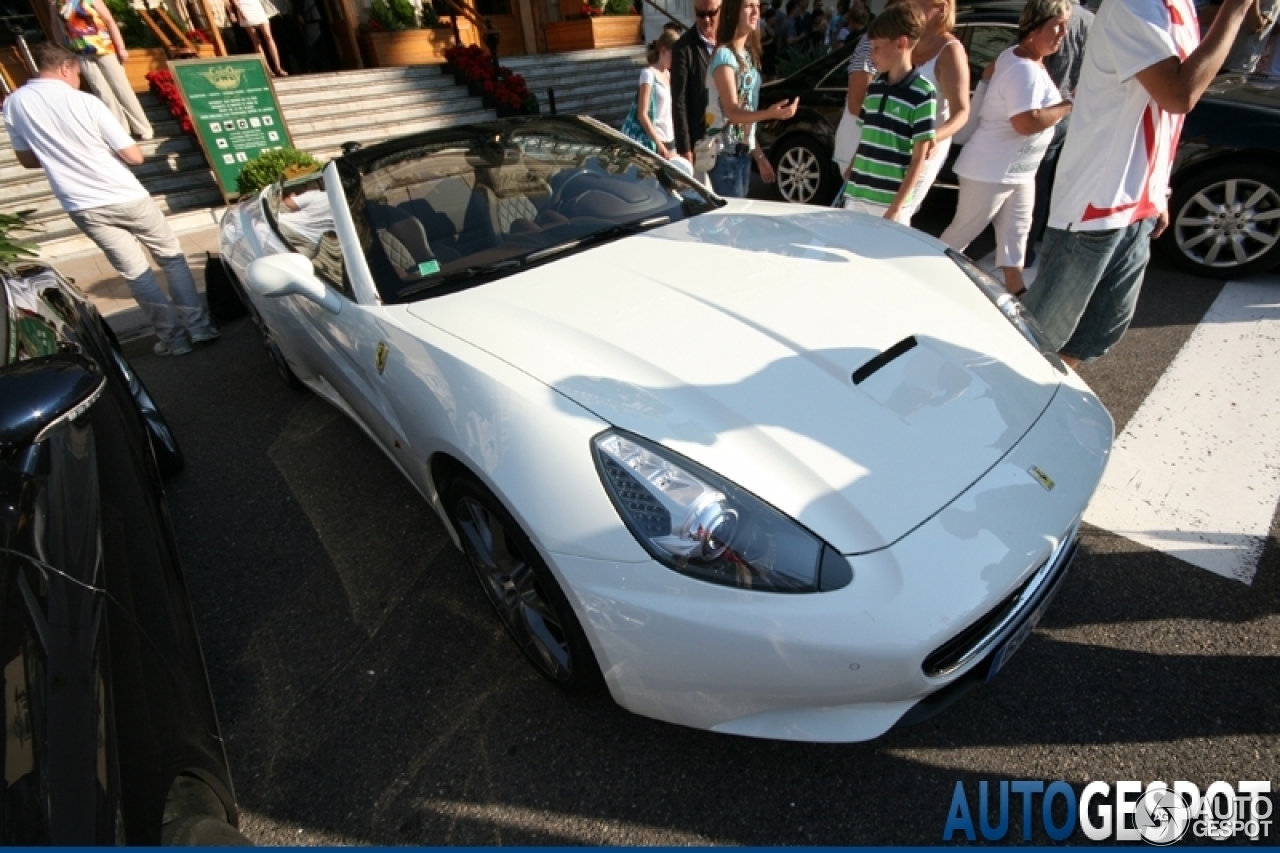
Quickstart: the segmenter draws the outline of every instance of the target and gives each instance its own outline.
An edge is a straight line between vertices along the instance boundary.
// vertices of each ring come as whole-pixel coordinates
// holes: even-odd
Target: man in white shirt
[[[54,193],[75,224],[99,246],[125,281],[159,338],[154,351],[160,355],[183,355],[191,352],[192,343],[212,342],[219,337],[198,293],[180,244],[154,201],[126,166],[143,163],[142,151],[100,99],[79,91],[81,69],[77,56],[53,43],[41,43],[32,48],[39,73],[7,98],[3,108],[5,123],[18,160],[25,168],[43,168]],[[141,245],[148,247],[166,274],[172,299],[161,290]]]
[[[1184,115],[1194,107],[1224,62],[1251,0],[1227,0],[1202,41],[1192,0],[1107,0],[1098,12],[1087,43],[1070,126],[1059,162],[1038,278],[1024,301],[1064,360],[1072,367],[1105,354],[1122,337],[1132,318],[1150,252],[1149,241],[1161,235],[1168,223],[1168,190],[1170,174]]]

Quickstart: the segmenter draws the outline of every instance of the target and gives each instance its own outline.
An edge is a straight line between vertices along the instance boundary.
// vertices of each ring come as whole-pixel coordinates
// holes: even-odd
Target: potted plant
[[[321,163],[309,154],[294,148],[281,148],[262,151],[259,155],[245,164],[237,179],[237,190],[242,195],[250,194],[286,177],[296,177],[321,170]]]
[[[131,87],[137,93],[148,91],[149,83],[147,76],[150,72],[166,70],[169,57],[151,30],[128,0],[105,0],[118,26],[128,51],[128,58],[122,65]],[[186,34],[201,58],[215,56],[215,49],[203,32],[193,31]]]
[[[561,0],[561,14],[566,20],[547,24],[544,29],[548,51],[556,52],[637,45],[642,43],[642,18],[635,13],[631,0]]]
[[[369,9],[369,19],[362,27],[360,38],[361,51],[367,64],[374,67],[390,67],[444,62],[444,53],[453,43],[452,29],[442,20],[429,0],[425,0],[420,13],[409,0],[373,0]]]
[[[35,257],[38,253],[37,247],[31,242],[14,237],[12,232],[36,230],[28,221],[35,212],[34,208],[10,213],[0,212],[0,264],[7,264],[24,258]]]

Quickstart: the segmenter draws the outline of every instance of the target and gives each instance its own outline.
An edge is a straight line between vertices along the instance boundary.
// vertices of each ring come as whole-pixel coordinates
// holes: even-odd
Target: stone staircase
[[[276,81],[276,89],[295,146],[324,161],[339,154],[345,141],[371,143],[394,136],[493,118],[495,114],[434,65],[298,76]],[[643,49],[634,47],[503,59],[503,64],[524,76],[531,90],[537,94],[544,113],[549,109],[548,89],[554,89],[558,114],[588,114],[618,127],[634,96],[639,70],[644,65]],[[139,97],[156,131],[156,140],[140,144],[148,160],[133,169],[168,217],[176,232],[182,233],[215,225],[221,213],[222,199],[195,140],[186,135],[155,96],[147,92]],[[62,211],[41,171],[25,169],[18,164],[7,134],[0,128],[0,194],[6,210],[34,209],[33,222],[43,229],[27,236],[40,244],[44,258],[55,259],[95,248]]]

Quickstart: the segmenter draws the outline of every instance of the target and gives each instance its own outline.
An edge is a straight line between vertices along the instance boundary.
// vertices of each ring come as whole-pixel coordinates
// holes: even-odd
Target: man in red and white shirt
[[[1107,0],[1098,12],[1087,43],[1071,121],[1055,181],[1039,276],[1024,301],[1070,366],[1104,355],[1121,337],[1131,321],[1150,252],[1149,241],[1162,233],[1168,222],[1167,202],[1169,179],[1184,115],[1193,108],[1223,63],[1252,0],[1228,0],[1201,42],[1193,0]]]

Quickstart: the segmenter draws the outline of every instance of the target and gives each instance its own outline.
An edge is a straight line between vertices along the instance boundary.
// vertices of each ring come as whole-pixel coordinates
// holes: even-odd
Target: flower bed
[[[183,102],[181,95],[170,71],[153,71],[146,74],[146,78],[152,89],[165,104],[171,115],[178,119],[183,132],[194,135],[195,131],[194,126]]]
[[[459,83],[465,82],[472,91],[478,90],[486,106],[498,111],[500,115],[536,114],[540,111],[536,96],[529,90],[523,77],[505,66],[499,66],[495,72],[493,57],[477,45],[457,46],[445,51],[445,57],[450,69]]]

